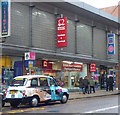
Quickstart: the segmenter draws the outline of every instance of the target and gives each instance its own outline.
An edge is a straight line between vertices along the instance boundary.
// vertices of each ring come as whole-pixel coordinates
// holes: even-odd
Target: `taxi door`
[[[51,93],[51,99],[52,101],[57,100],[61,100],[61,96],[62,98],[61,93],[62,92],[58,92],[60,88],[57,84],[55,80],[51,78],[49,78],[49,82]]]

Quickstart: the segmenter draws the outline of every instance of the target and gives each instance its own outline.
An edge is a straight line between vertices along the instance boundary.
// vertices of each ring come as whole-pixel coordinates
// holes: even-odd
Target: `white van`
[[[57,85],[57,83],[52,77],[40,75],[27,75],[25,76],[21,76],[15,77],[12,83],[9,87],[5,93],[6,99],[5,97],[5,102],[10,102],[10,103],[12,107],[16,107],[21,103],[28,103],[32,106],[37,106],[39,102],[46,102],[46,103],[50,101],[55,101],[60,100],[61,103],[66,103],[69,97],[69,93],[67,89],[65,88],[63,88]]]

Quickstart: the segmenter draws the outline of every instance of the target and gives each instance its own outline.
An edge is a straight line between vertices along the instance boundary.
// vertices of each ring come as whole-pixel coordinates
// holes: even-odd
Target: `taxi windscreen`
[[[17,78],[13,79],[12,84],[11,82],[10,86],[24,86],[27,80],[27,78]]]

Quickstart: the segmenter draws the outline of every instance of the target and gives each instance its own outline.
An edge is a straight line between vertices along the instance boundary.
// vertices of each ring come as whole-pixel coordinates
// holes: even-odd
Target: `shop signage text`
[[[108,33],[107,36],[107,51],[108,55],[115,55],[115,34]]]
[[[63,63],[62,65],[62,69],[66,71],[82,71],[83,65],[81,64],[76,64],[72,63],[74,64]]]
[[[1,24],[0,31],[0,37],[5,37],[10,36],[10,1],[8,0],[2,0],[0,3],[0,26]]]
[[[96,63],[91,63],[90,66],[90,72],[96,72]]]
[[[57,47],[67,47],[67,17],[63,17],[65,18],[58,18],[57,21]]]

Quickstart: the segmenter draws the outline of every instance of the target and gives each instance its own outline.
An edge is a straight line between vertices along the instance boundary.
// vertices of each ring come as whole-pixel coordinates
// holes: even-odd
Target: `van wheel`
[[[38,106],[38,98],[37,97],[33,97],[31,100],[30,104],[33,108],[34,107]]]
[[[10,102],[11,107],[15,108],[21,103],[18,102]]]
[[[67,102],[68,98],[66,94],[63,94],[61,101],[62,104]]]

